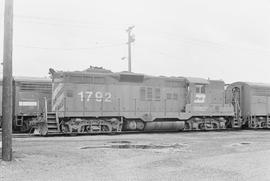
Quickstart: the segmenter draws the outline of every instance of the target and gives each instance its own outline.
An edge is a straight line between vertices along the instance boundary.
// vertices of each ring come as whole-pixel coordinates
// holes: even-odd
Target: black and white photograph
[[[270,0],[264,0],[98,0],[0,0],[0,181],[270,181]]]

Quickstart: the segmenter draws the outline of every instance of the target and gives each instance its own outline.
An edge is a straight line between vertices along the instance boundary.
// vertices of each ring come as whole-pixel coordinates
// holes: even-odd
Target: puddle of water
[[[185,145],[176,144],[170,145],[158,145],[148,144],[150,145],[144,144],[115,144],[111,145],[106,145],[94,146],[90,146],[79,148],[82,149],[89,149],[104,148],[121,149],[165,149],[172,148],[177,149],[185,147]]]
[[[137,145],[128,144],[124,145],[111,145],[111,148],[127,149],[161,149],[172,148],[176,148],[179,146],[173,145]]]
[[[130,144],[132,142],[128,141],[111,141],[113,142],[109,142],[111,143],[124,144]]]
[[[238,147],[241,146],[239,147],[243,146],[247,146],[253,144],[250,142],[242,142],[238,143],[234,143],[230,145],[227,146],[234,147]]]
[[[252,143],[245,142],[243,142],[239,144],[245,145],[248,145]]]
[[[105,148],[110,148],[110,146],[102,145],[100,146],[92,146],[82,147],[79,149],[92,149]]]

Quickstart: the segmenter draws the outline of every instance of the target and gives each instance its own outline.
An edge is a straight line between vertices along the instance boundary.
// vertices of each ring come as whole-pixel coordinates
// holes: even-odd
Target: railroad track
[[[223,132],[240,131],[242,130],[234,129],[228,129],[224,130],[206,130],[182,131],[151,131],[147,132],[129,131],[113,133],[58,133],[50,134],[45,136],[37,135],[26,133],[13,133],[13,138],[17,138],[36,137],[52,137],[77,136],[92,136],[105,135],[109,135],[111,136],[116,135],[135,134],[164,134],[168,133],[175,134],[180,133],[187,134],[185,133],[203,132]],[[2,135],[2,133],[0,130],[0,135]],[[246,129],[248,130],[252,130],[254,129]],[[260,130],[253,130],[255,131],[259,131]],[[261,129],[264,130],[266,129]],[[244,128],[243,130],[245,130]]]
[[[187,134],[185,133],[204,132],[227,132],[242,131],[246,130],[259,131],[268,130],[266,129],[244,129],[238,130],[240,129],[235,129],[229,128],[231,129],[219,130],[206,130],[182,131],[161,131],[163,132],[158,131],[152,132],[154,131],[148,132],[143,132],[129,131],[113,133],[56,133],[44,136],[37,135],[26,133],[13,133],[12,137],[15,138],[26,138],[30,137],[32,138],[37,137],[35,138],[42,137],[59,137],[78,136],[88,136],[107,135],[112,135],[110,136],[116,135],[135,134],[164,134],[168,133],[175,134],[180,133]],[[0,137],[2,137],[2,131],[0,128]]]

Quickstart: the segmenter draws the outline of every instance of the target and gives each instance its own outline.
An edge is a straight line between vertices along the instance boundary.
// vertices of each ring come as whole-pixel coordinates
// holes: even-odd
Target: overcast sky
[[[270,0],[264,0],[165,0],[28,0],[14,0],[14,41],[13,59],[14,75],[39,76],[47,76],[49,67],[59,70],[83,70],[90,66],[102,66],[115,72],[127,70],[127,61],[120,58],[127,56],[127,34],[124,30],[131,25],[135,25],[134,32],[136,40],[132,48],[132,71],[152,75],[181,76],[189,76],[224,80],[228,83],[236,81],[270,82]],[[4,0],[0,0],[0,6],[1,22],[0,26],[1,42],[3,42],[3,30]],[[0,43],[0,57],[3,57],[3,43]]]

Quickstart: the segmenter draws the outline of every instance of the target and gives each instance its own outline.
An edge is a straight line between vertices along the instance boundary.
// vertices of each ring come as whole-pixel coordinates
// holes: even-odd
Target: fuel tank
[[[154,121],[152,122],[147,122],[145,125],[144,131],[179,131],[184,130],[185,123],[183,122],[185,121]]]

